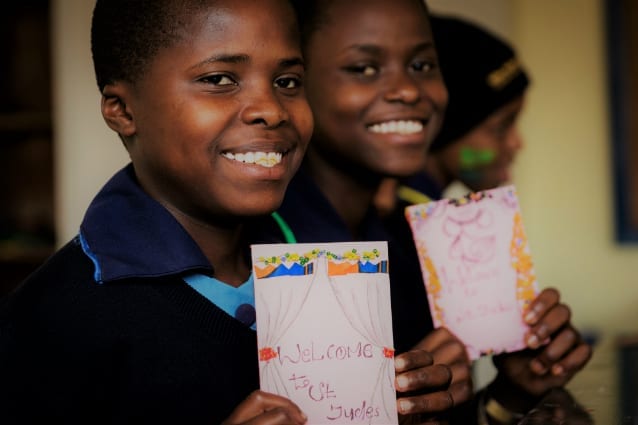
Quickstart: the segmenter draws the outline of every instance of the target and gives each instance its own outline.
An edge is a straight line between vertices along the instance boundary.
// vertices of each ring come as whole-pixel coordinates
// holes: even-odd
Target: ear
[[[134,135],[136,131],[134,116],[128,101],[131,96],[131,88],[129,84],[122,82],[117,82],[105,86],[102,93],[101,110],[103,117],[108,126],[122,137],[126,138]]]

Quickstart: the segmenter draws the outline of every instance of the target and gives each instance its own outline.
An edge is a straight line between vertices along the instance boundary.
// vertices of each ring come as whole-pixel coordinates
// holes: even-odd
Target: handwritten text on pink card
[[[435,327],[446,326],[465,343],[471,358],[478,358],[481,354],[516,351],[525,347],[524,338],[527,328],[522,319],[524,307],[536,296],[537,287],[514,186],[510,186],[473,194],[458,200],[444,200],[407,207],[406,216],[411,225],[421,264]]]

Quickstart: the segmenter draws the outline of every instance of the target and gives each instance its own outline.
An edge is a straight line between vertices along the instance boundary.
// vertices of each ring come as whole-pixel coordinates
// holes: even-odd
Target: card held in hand
[[[515,186],[510,186],[474,193],[458,199],[446,199],[407,207],[405,212],[412,230],[418,253],[433,320],[436,327],[446,327],[464,342],[471,358],[476,359],[482,355],[516,351],[525,348],[524,338],[528,328],[523,319],[524,310],[539,292],[532,264],[530,252],[524,230]]]
[[[395,374],[387,242],[362,242],[356,243],[279,244],[252,245],[260,382],[262,390],[287,397],[297,404],[308,417],[308,424],[347,424],[360,423],[385,425],[398,423],[394,382]]]

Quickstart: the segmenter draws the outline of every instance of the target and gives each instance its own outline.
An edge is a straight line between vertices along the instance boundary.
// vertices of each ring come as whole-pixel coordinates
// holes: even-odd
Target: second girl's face
[[[429,144],[439,128],[447,101],[447,92],[438,68],[437,57],[428,19],[420,0],[350,0],[331,2],[324,22],[312,36],[306,47],[307,73],[307,94],[315,119],[315,130],[311,150],[324,156],[326,161],[371,171],[376,174],[400,176],[414,173],[422,169]]]

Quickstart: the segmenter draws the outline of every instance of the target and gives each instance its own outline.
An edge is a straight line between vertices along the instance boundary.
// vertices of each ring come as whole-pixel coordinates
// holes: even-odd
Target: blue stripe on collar
[[[200,274],[192,274],[182,279],[208,300],[223,310],[232,317],[254,330],[256,329],[255,314],[254,281],[252,273],[246,282],[236,288],[212,277]]]

